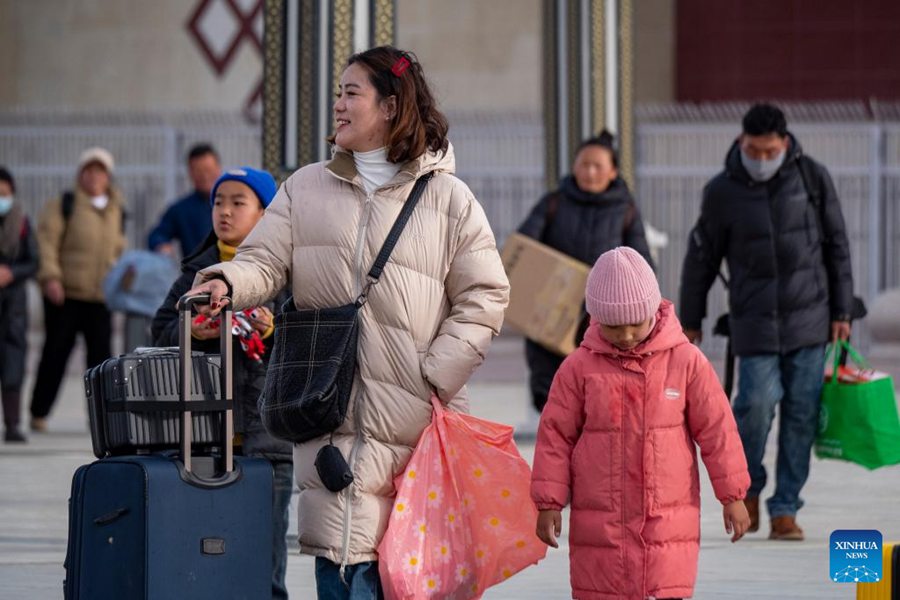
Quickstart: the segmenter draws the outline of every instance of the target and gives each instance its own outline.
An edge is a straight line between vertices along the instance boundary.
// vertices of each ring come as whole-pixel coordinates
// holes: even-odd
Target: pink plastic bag
[[[477,599],[490,587],[545,557],[547,547],[535,535],[537,512],[530,498],[530,468],[513,443],[511,427],[444,409],[433,396],[434,415],[432,424],[424,430],[405,472],[395,480],[397,495],[387,530],[378,549],[380,576],[387,600],[414,600],[428,598]]]

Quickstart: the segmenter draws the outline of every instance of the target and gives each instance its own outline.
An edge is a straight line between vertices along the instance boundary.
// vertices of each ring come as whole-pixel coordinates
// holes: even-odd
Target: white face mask
[[[103,210],[108,204],[108,195],[101,195],[92,197],[91,201],[93,206],[98,210]]]
[[[759,160],[750,158],[742,149],[740,152],[740,156],[743,166],[752,179],[758,182],[765,182],[772,178],[778,171],[781,167],[785,159],[786,152],[783,149],[775,158],[768,160]]]
[[[13,196],[0,196],[0,216],[4,216],[9,213],[12,207],[13,203]]]

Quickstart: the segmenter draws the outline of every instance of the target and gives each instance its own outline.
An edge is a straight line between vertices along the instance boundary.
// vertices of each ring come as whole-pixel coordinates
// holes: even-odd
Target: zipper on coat
[[[362,292],[363,286],[363,280],[367,271],[365,269],[362,260],[364,251],[365,239],[371,215],[371,206],[375,192],[367,193],[360,222],[357,238],[354,261],[356,266],[356,289],[353,297],[357,296]]]
[[[769,225],[771,245],[773,254],[773,263],[775,278],[775,290],[776,294],[774,306],[774,316],[779,354],[782,350],[782,339],[780,323],[779,303],[780,297],[780,278],[778,266],[778,261],[775,216],[775,197],[766,186],[767,199],[769,206]]]
[[[342,582],[349,588],[349,585],[345,578],[345,571],[349,557],[350,529],[352,517],[352,504],[353,500],[352,495],[353,486],[352,484],[340,492],[344,494],[345,506],[343,524],[342,541],[341,562],[339,570],[339,575]],[[362,433],[359,427],[361,422],[360,417],[362,393],[361,389],[362,385],[361,378],[357,374],[358,388],[355,400],[353,412],[355,421],[357,428],[356,434],[349,458],[349,468],[352,473],[363,439]]]
[[[355,258],[356,274],[356,288],[354,296],[358,296],[362,292],[364,272],[365,268],[362,261],[366,234],[370,219],[374,192],[369,192],[366,197],[357,238]],[[352,492],[353,486],[352,484],[340,492],[344,495],[345,505],[342,536],[341,562],[339,570],[339,576],[344,585],[350,587],[345,578],[345,571],[349,557],[350,529],[352,517]],[[349,468],[352,473],[363,440],[360,416],[362,393],[362,382],[358,372],[354,375],[357,380],[357,392],[354,402],[353,410],[356,427],[356,433],[349,459]]]

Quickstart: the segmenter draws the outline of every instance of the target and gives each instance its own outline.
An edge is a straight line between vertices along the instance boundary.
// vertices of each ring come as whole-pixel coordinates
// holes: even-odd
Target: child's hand
[[[558,548],[558,544],[556,540],[561,534],[561,511],[557,510],[540,510],[538,516],[536,532],[537,536],[546,544],[554,548]]]
[[[220,335],[219,328],[213,324],[213,320],[207,319],[199,323],[194,320],[191,325],[191,334],[194,339],[201,340],[217,339]]]
[[[750,518],[743,500],[738,500],[729,503],[723,507],[723,515],[726,533],[733,533],[731,541],[736,542],[745,534],[749,527],[750,523]]]

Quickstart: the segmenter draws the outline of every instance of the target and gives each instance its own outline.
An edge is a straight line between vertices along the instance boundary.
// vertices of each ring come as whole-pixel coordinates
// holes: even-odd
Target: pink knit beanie
[[[590,315],[602,324],[612,326],[641,323],[656,314],[661,302],[661,294],[656,277],[651,267],[637,251],[628,247],[619,247],[605,253],[598,258],[588,277],[585,293],[587,310]]]

